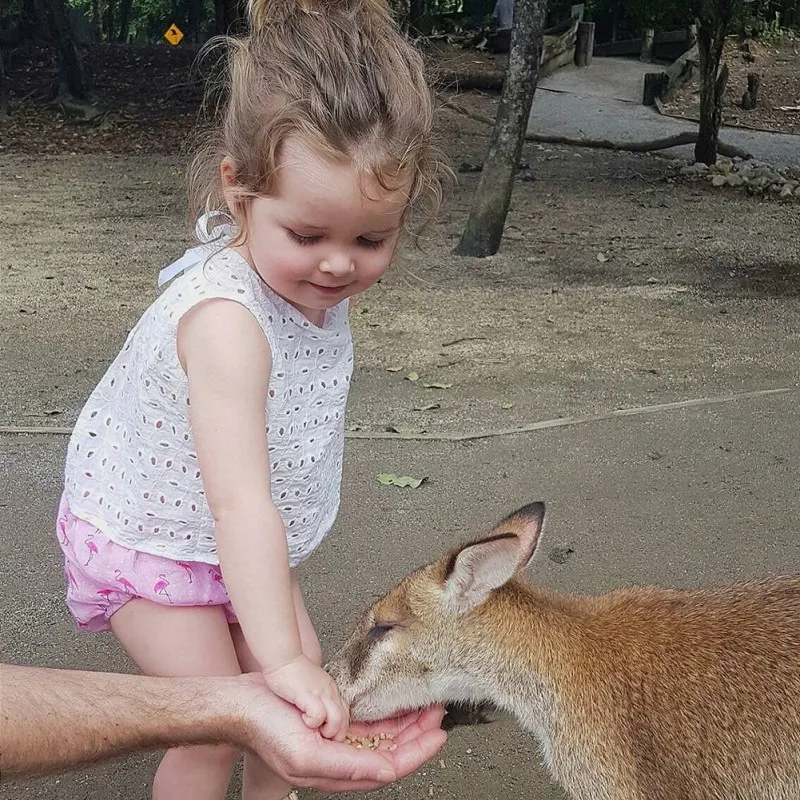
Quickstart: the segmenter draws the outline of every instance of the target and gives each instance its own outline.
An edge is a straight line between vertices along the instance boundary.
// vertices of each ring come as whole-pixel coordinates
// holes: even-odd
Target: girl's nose
[[[320,271],[336,277],[343,277],[353,272],[356,267],[348,252],[343,252],[332,253],[320,263]]]

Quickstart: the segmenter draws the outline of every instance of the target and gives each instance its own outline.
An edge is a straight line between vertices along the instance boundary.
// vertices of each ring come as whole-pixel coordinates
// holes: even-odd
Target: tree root
[[[641,142],[615,142],[610,140],[531,133],[526,133],[525,140],[540,143],[569,145],[571,146],[631,152],[651,152],[682,145],[695,144],[698,140],[698,132],[686,131],[672,136]],[[488,117],[468,110],[441,95],[437,95],[441,104],[448,108],[483,124],[494,126],[494,120]],[[717,149],[719,154],[729,157],[752,158],[752,154],[735,146],[719,141]]]
[[[51,104],[59,109],[64,116],[74,122],[96,125],[100,123],[109,112],[95,105],[81,101],[70,95],[62,94],[54,99]]]

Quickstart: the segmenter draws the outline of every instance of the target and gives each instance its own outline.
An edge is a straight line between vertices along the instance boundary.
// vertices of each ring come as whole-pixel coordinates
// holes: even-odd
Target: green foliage
[[[625,4],[627,10],[639,29],[662,27],[665,21],[676,16],[676,12],[680,13],[683,3],[679,0],[628,0]]]
[[[129,28],[129,40],[138,43],[161,41],[162,34],[172,22],[176,23],[186,35],[188,41],[203,41],[214,32],[215,20],[214,0],[133,0]],[[585,0],[589,19],[613,19],[618,30],[638,31],[651,27],[663,29],[686,27],[699,13],[711,11],[717,4],[726,5],[725,0]],[[733,0],[737,8],[731,29],[746,35],[763,38],[776,35],[781,25],[800,25],[800,0]],[[496,0],[425,0],[425,14],[431,30],[449,30],[465,25],[479,25],[490,16]],[[14,34],[28,36],[35,26],[34,0],[1,0],[0,5],[0,38],[14,38]],[[82,12],[92,23],[100,38],[107,38],[108,32],[104,30],[104,20],[109,0],[66,0],[67,5]],[[411,0],[389,0],[396,17],[402,21],[409,19]],[[558,0],[550,0],[550,17],[562,18],[568,11],[569,3]],[[110,38],[117,39],[122,0],[110,0],[113,4],[116,29]]]
[[[627,32],[631,34],[641,33],[646,27],[664,30],[685,28],[692,17],[689,13],[687,0],[587,0],[586,11],[588,18],[594,20],[613,20],[618,33]]]
[[[133,0],[129,25],[129,40],[137,43],[154,42],[159,41],[170,24],[175,23],[192,40],[202,41],[214,32],[214,0]],[[81,10],[100,32],[103,27],[102,21],[106,12],[108,0],[66,0],[69,6]],[[118,28],[121,0],[113,0],[116,21],[114,25]],[[112,34],[115,40],[118,29]]]
[[[0,31],[9,31],[18,26],[26,14],[26,5],[25,0],[4,0],[0,6]]]
[[[768,39],[780,36],[782,27],[800,26],[800,0],[744,0],[736,17],[735,24],[736,29],[746,36],[754,38]]]

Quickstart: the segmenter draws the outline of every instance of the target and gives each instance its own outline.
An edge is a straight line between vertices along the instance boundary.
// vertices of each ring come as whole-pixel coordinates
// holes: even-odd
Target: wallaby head
[[[550,772],[576,800],[796,800],[800,797],[800,575],[687,591],[636,586],[597,596],[564,595],[529,586],[516,578],[536,551],[544,517],[544,505],[536,502],[507,517],[487,538],[470,543],[407,577],[369,609],[329,668],[356,719],[373,720],[435,703],[488,703],[512,713],[524,728],[535,734]]]
[[[405,709],[437,703],[497,701],[490,679],[493,672],[482,660],[481,653],[486,651],[487,625],[493,625],[488,607],[499,593],[515,594],[514,577],[528,565],[537,547],[545,515],[544,503],[537,502],[523,507],[503,520],[487,537],[462,546],[445,557],[408,576],[363,615],[350,638],[328,668],[337,680],[344,699],[349,702],[355,719],[377,720]],[[494,633],[503,638],[505,624],[514,624],[510,616],[496,618],[500,626]]]

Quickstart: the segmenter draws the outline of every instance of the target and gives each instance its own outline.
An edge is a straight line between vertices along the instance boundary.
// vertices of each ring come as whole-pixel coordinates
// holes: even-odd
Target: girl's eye
[[[304,236],[296,233],[290,229],[287,229],[287,233],[290,239],[302,246],[309,246],[318,242],[321,237],[317,236]]]
[[[375,624],[368,633],[368,637],[372,640],[378,640],[382,638],[395,627],[393,624],[383,623],[385,624]]]
[[[384,244],[384,240],[373,240],[362,237],[359,237],[358,241],[360,245],[368,249],[379,249]]]

